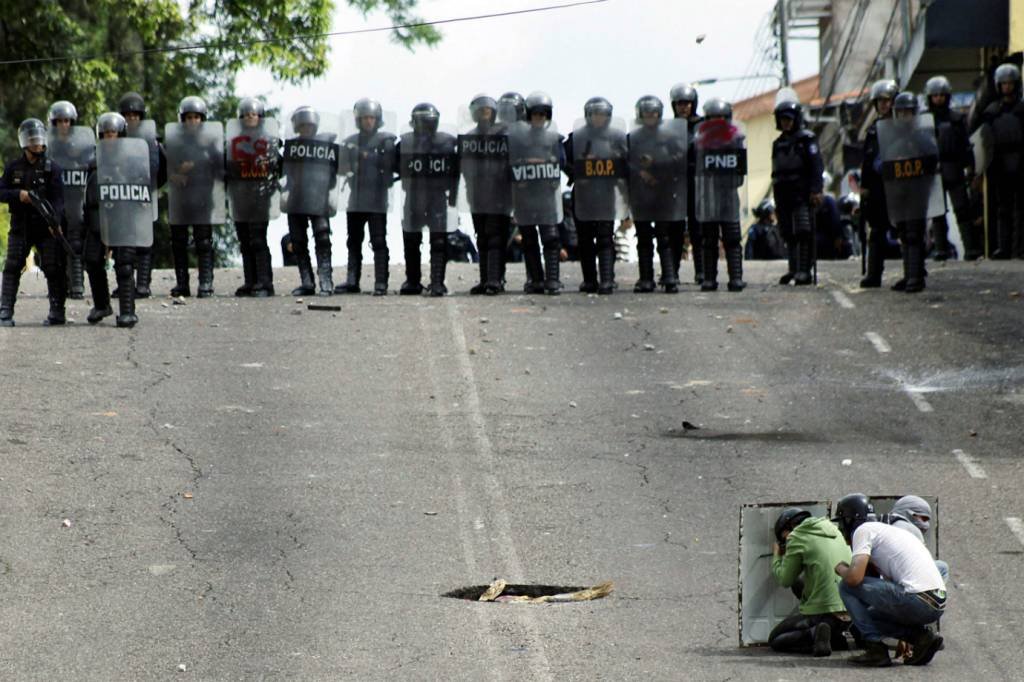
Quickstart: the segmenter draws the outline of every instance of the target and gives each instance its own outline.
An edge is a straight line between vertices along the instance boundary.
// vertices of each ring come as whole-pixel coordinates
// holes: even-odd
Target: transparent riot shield
[[[149,247],[153,244],[152,215],[152,204],[154,200],[150,170],[150,149],[145,140],[134,138],[101,139],[97,146],[96,159],[97,165],[96,178],[101,239],[109,247]]]
[[[574,189],[574,212],[577,219],[583,221],[620,221],[628,216],[628,150],[625,123],[620,119],[612,119],[606,127],[598,129],[586,124],[585,120],[578,121],[572,135],[573,142],[572,146],[573,158],[566,161],[573,165]]]
[[[743,183],[747,170],[746,139],[741,126],[733,122],[717,119],[702,122],[698,127],[695,139],[696,157],[695,199],[696,217],[699,222],[737,222],[740,218],[740,200],[738,192]]]
[[[151,173],[153,220],[155,221],[159,219],[158,174],[152,172],[154,168],[159,169],[159,143],[157,137],[157,129],[156,122],[151,119],[144,119],[136,123],[127,122],[127,138],[137,138],[145,140],[150,149],[151,159]]]
[[[243,222],[267,222],[280,216],[280,202],[278,194],[278,184],[281,168],[279,123],[275,118],[264,118],[254,127],[248,127],[242,119],[231,119],[226,124],[225,175],[229,203],[233,220]]]
[[[511,184],[508,171],[509,152],[508,129],[504,124],[478,124],[470,122],[467,126],[463,127],[458,139],[459,163],[465,190],[460,196],[464,200],[461,207],[464,211],[475,214],[498,215],[508,216],[511,212]]]
[[[328,217],[336,215],[340,196],[339,185],[340,144],[342,137],[342,127],[339,118],[332,114],[320,113],[320,125],[312,136],[306,131],[294,131],[289,123],[284,144],[283,161],[284,178],[280,196],[281,211],[288,214],[295,214]]]
[[[513,214],[516,223],[521,226],[544,225],[556,225],[562,221],[563,215],[561,192],[561,163],[563,158],[562,139],[553,126],[537,127],[519,122],[511,128],[509,134],[509,166],[512,184]]]
[[[458,229],[459,219],[457,206],[458,179],[457,139],[450,128],[440,126],[436,133],[424,135],[406,131],[400,138],[399,169],[403,210],[403,231],[416,232],[425,229],[432,232],[452,232]]]
[[[81,229],[84,215],[85,196],[89,167],[95,156],[96,140],[93,129],[85,126],[72,126],[66,132],[54,127],[49,128],[47,140],[47,155],[61,168],[64,187],[64,215],[68,230],[73,232]]]
[[[688,185],[687,181],[688,127],[686,121],[681,119],[662,120],[656,127],[638,126],[629,134],[629,149],[630,213],[635,222],[678,222],[686,219]]]
[[[944,215],[946,211],[944,196],[939,169],[939,153],[933,116],[929,112],[910,119],[886,119],[878,121],[877,127],[883,178],[889,219],[893,224],[914,220],[923,220]]]
[[[221,224],[226,219],[224,179],[224,130],[220,121],[206,121],[195,125],[180,123],[168,123],[165,127],[165,153],[167,158],[169,223],[173,225]]]
[[[740,646],[746,646],[766,644],[771,630],[783,620],[796,613],[799,601],[789,589],[780,587],[772,574],[771,568],[773,557],[772,547],[775,542],[774,525],[779,514],[785,509],[791,507],[801,507],[816,517],[830,517],[831,504],[826,501],[746,504],[741,507],[739,522],[739,559],[738,618]]]
[[[388,213],[391,200],[391,193],[397,172],[396,146],[398,141],[394,131],[395,114],[384,111],[382,125],[372,130],[361,130],[359,121],[354,121],[356,133],[346,137],[341,145],[339,171],[342,177],[341,190],[341,204],[349,212],[384,214]]]
[[[980,176],[986,173],[994,155],[994,141],[992,129],[989,125],[983,125],[971,135],[970,139],[972,144],[975,163],[975,173]]]

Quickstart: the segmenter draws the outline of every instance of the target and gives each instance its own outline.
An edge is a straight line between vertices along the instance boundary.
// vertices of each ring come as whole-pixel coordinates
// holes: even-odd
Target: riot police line
[[[0,184],[0,198],[12,206],[12,233],[0,300],[0,325],[11,327],[20,271],[32,245],[39,251],[49,290],[51,325],[63,324],[65,297],[84,297],[83,272],[88,273],[95,303],[87,318],[93,324],[113,313],[101,274],[108,248],[114,252],[120,327],[136,324],[134,301],[151,295],[153,223],[158,219],[157,192],[166,187],[175,281],[171,296],[192,296],[187,254],[190,240],[196,252],[199,298],[213,295],[213,227],[230,216],[238,235],[245,278],[236,296],[270,297],[275,294],[267,236],[268,223],[284,212],[300,281],[292,295],[360,293],[362,245],[367,227],[374,258],[374,295],[388,294],[387,212],[400,204],[405,268],[400,295],[446,295],[446,235],[456,228],[459,207],[471,213],[480,255],[480,277],[469,293],[495,295],[505,291],[506,248],[516,231],[522,243],[527,293],[555,295],[561,292],[559,226],[565,219],[560,189],[563,172],[572,188],[571,217],[577,229],[584,292],[606,295],[616,290],[614,225],[628,216],[636,227],[639,275],[633,291],[678,293],[686,236],[693,248],[694,280],[704,292],[718,289],[719,245],[725,252],[728,290],[744,290],[739,190],[746,174],[746,137],[728,102],[712,98],[697,115],[698,94],[684,83],[670,91],[671,118],[657,96],[640,97],[631,126],[616,118],[610,101],[597,96],[586,102],[583,117],[566,138],[555,130],[552,99],[544,93],[477,96],[469,103],[470,120],[459,132],[442,126],[440,112],[430,103],[415,106],[405,133],[389,130],[381,103],[363,98],[352,109],[355,132],[344,137],[340,119],[303,105],[293,112],[284,131],[257,99],[243,98],[228,125],[209,120],[206,102],[193,95],[180,101],[177,122],[165,124],[162,142],[139,94],[126,93],[115,112],[102,114],[95,129],[79,125],[73,104],[61,100],[50,107],[49,125],[28,118],[18,130],[23,156],[8,164]],[[1021,252],[1020,139],[1024,139],[1020,71],[1008,63],[995,71],[1002,99],[986,109],[983,130],[989,151],[984,168],[976,168],[962,117],[949,109],[949,82],[939,76],[928,82],[929,111],[920,113],[913,93],[899,93],[891,80],[875,83],[870,96],[876,118],[865,135],[861,211],[866,220],[863,287],[880,287],[886,234],[895,230],[902,244],[904,276],[893,288],[913,293],[925,288],[925,240],[930,219],[939,256],[948,254],[945,220],[947,192],[959,219],[966,214],[966,188],[975,174],[988,170],[1000,197],[998,258]],[[795,91],[782,89],[774,107],[779,138],[773,143],[773,191],[789,266],[780,284],[811,285],[816,261],[814,211],[823,198],[823,164],[815,135],[807,129]],[[348,264],[346,282],[334,285],[331,220],[341,206],[346,214]],[[429,236],[430,270],[425,285],[420,258],[424,228]],[[61,224],[48,226],[37,206],[40,197],[51,204]],[[960,220],[969,256],[978,250],[971,222]],[[314,241],[315,271],[309,250],[310,233]],[[655,279],[654,252],[661,270]]]

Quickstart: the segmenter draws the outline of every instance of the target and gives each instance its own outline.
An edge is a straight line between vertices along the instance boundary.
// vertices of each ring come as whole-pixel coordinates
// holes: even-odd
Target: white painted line
[[[840,306],[845,309],[854,309],[856,306],[846,294],[838,290],[832,290],[831,293],[833,297]]]
[[[952,452],[956,458],[961,464],[972,478],[979,479],[987,479],[987,474],[974,457],[966,453],[961,449],[954,449]]]
[[[934,411],[932,405],[918,392],[908,386],[904,386],[904,391],[921,413],[930,413]]]
[[[883,354],[891,352],[891,348],[887,342],[878,334],[875,332],[866,332],[865,336],[871,343],[879,353]]]
[[[1024,545],[1024,521],[1017,517],[1007,517],[1005,520],[1010,529],[1015,535],[1022,545]]]

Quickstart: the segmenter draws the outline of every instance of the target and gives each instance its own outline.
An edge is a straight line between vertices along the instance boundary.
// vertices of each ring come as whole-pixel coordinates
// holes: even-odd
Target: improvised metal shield
[[[361,212],[379,214],[387,214],[389,207],[389,195],[397,172],[396,146],[397,138],[395,134],[384,129],[379,129],[373,132],[361,131],[346,138],[341,146],[340,172],[344,179],[342,191],[347,212]]]
[[[619,221],[628,216],[628,147],[624,121],[612,118],[604,128],[596,128],[587,124],[584,120],[578,121],[572,135],[572,145],[573,159],[567,161],[573,164],[574,194],[574,214],[577,219],[583,221]]]
[[[88,170],[95,156],[96,144],[94,129],[84,126],[71,126],[65,134],[55,127],[49,128],[47,140],[47,155],[61,168],[64,187],[64,217],[69,232],[81,229],[83,220]]]
[[[336,115],[321,113],[319,125],[314,136],[303,136],[289,124],[286,134],[283,157],[284,182],[280,197],[281,212],[292,214],[331,217],[337,213],[339,197],[339,177],[341,123]]]
[[[543,225],[555,225],[561,222],[563,215],[561,192],[561,163],[563,158],[562,139],[553,126],[537,127],[522,122],[511,127],[509,134],[509,162],[512,184],[513,215],[517,224],[522,226]]]
[[[403,197],[403,231],[417,232],[426,227],[430,232],[453,231],[458,228],[458,215],[451,203],[458,189],[457,139],[452,133],[440,131],[432,133],[405,132],[400,139],[399,171]]]
[[[943,189],[939,172],[939,152],[933,116],[929,113],[922,113],[910,119],[889,118],[878,121],[879,158],[881,162],[889,219],[893,224],[914,220],[921,220],[944,215],[946,211]]]
[[[739,221],[740,203],[738,191],[747,172],[746,139],[740,124],[720,119],[710,119],[699,124],[695,138],[696,158],[695,199],[696,217],[699,222],[735,222]]]
[[[508,129],[505,124],[478,124],[474,123],[464,128],[458,139],[458,151],[460,168],[465,184],[465,194],[468,211],[475,214],[506,215],[511,214],[511,184],[508,171],[509,150]]]
[[[632,218],[639,222],[666,221],[678,222],[686,219],[687,209],[688,124],[684,119],[661,120],[656,127],[638,126],[629,134],[629,176],[630,186],[629,199]]]
[[[199,225],[224,223],[226,217],[224,179],[224,130],[220,121],[205,121],[197,124],[169,123],[165,126],[165,152],[167,160],[169,222],[173,225]]]
[[[95,181],[99,211],[99,223],[102,242],[111,247],[150,247],[153,242],[153,217],[152,204],[154,200],[150,170],[150,150],[145,140],[136,138],[101,139],[97,146],[96,161],[97,165]]]
[[[279,188],[278,184],[281,168],[279,122],[272,118],[262,118],[256,127],[248,127],[242,119],[230,119],[226,126],[225,175],[229,203],[233,220],[243,222],[265,222],[275,219],[280,213]]]

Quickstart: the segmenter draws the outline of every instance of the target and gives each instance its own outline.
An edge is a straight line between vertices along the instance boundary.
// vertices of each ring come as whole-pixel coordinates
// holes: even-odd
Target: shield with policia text
[[[47,154],[61,169],[64,188],[64,213],[68,230],[72,232],[80,229],[83,218],[88,171],[95,154],[96,144],[95,134],[92,128],[84,126],[72,126],[65,133],[56,127],[51,127],[48,132],[47,143]]]
[[[247,126],[241,118],[227,121],[225,155],[227,192],[233,220],[241,222],[266,222],[274,219],[280,215],[278,183],[280,173],[279,130],[278,122],[272,118],[263,118],[253,127]]]
[[[695,203],[697,221],[702,222],[729,223],[738,221],[740,216],[740,202],[738,190],[742,185],[747,171],[746,138],[741,128],[736,123],[719,118],[703,121],[698,127],[695,139],[696,155]]]
[[[513,192],[513,215],[517,224],[522,226],[545,225],[556,225],[561,222],[563,216],[561,192],[561,182],[562,138],[554,129],[553,123],[550,127],[538,127],[521,123],[512,125],[509,135],[509,163]]]
[[[933,116],[929,112],[906,119],[886,119],[878,121],[877,127],[881,164],[889,219],[893,224],[915,220],[923,220],[944,215],[946,211],[944,195],[939,168],[939,152]]]
[[[511,212],[511,185],[508,172],[509,144],[506,124],[483,122],[468,124],[458,138],[458,151],[460,168],[465,185],[466,210],[474,214],[497,215],[508,216]]]
[[[144,140],[135,138],[113,138],[98,141],[96,160],[97,164],[96,179],[101,239],[108,247],[150,247],[153,242],[153,231],[152,204],[154,200],[151,183],[149,147]]]
[[[454,195],[458,190],[458,160],[456,155],[457,141],[455,136],[442,128],[434,132],[405,132],[400,139],[399,169],[403,200],[403,231],[416,232],[425,228],[432,232],[455,231],[458,227],[458,214],[454,207]]]
[[[339,196],[340,122],[337,116],[321,113],[315,131],[307,129],[307,124],[300,125],[300,130],[294,130],[290,124],[285,139],[283,157],[284,182],[281,192],[281,211],[288,214],[328,217],[334,216],[337,212]]]
[[[159,216],[158,178],[160,153],[157,137],[157,129],[155,121],[151,119],[144,119],[137,122],[127,121],[127,138],[139,138],[145,140],[150,149],[151,163],[151,181],[153,204],[153,221],[157,220]]]

